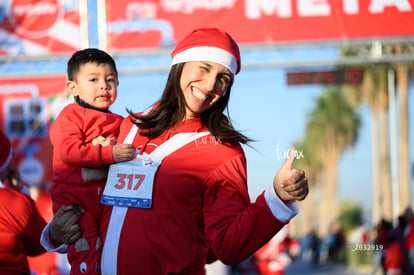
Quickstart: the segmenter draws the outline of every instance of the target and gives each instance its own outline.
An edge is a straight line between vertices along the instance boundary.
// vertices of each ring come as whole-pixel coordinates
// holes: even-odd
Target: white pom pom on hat
[[[196,61],[211,61],[222,65],[226,67],[235,75],[241,70],[241,59],[238,45],[230,35],[224,31],[216,28],[201,28],[193,31],[177,44],[175,50],[171,53],[172,61],[172,65],[185,62]]]
[[[12,150],[10,142],[7,136],[1,131],[0,132],[0,173],[4,171],[7,168],[11,161],[12,157]]]

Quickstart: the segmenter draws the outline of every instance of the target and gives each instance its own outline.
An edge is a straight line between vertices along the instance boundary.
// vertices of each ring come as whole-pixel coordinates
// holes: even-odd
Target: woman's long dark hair
[[[185,99],[180,86],[180,79],[184,63],[172,65],[165,88],[158,105],[148,114],[138,115],[134,114],[130,109],[128,113],[135,119],[134,123],[139,127],[141,135],[153,138],[160,136],[167,130],[177,126],[185,119],[186,113]],[[233,128],[227,109],[232,84],[229,88],[214,106],[200,115],[202,122],[210,132],[219,142],[231,144],[235,144],[239,143],[246,144],[252,140]],[[222,113],[227,110],[227,116]]]

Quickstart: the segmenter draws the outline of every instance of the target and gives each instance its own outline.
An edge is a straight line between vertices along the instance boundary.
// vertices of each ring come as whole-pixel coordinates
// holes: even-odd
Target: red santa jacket
[[[210,134],[186,145],[164,158],[155,175],[151,209],[114,207],[106,206],[101,224],[104,231],[101,235],[106,236],[102,259],[102,274],[196,274],[203,274],[209,248],[223,263],[232,264],[242,261],[267,242],[285,223],[275,218],[268,206],[263,194],[258,197],[255,203],[251,203],[247,190],[246,167],[246,159],[241,146],[227,146],[219,142]],[[177,133],[207,131],[199,119],[184,121],[174,129],[155,139],[150,139],[136,134],[133,144],[143,152],[150,153],[158,146]],[[123,141],[133,125],[127,117],[121,126],[119,141]]]
[[[397,241],[393,241],[390,245],[386,252],[384,262],[384,268],[386,272],[386,274],[393,275],[398,275],[402,274],[402,265],[404,260],[404,256],[402,253],[401,244]]]
[[[92,144],[92,140],[99,136],[107,138],[114,138],[123,119],[122,116],[108,112],[104,112],[82,107],[75,102],[66,106],[60,113],[50,129],[50,137],[53,147],[53,183],[50,190],[53,200],[57,199],[62,203],[71,205],[75,203],[84,206],[87,201],[91,199],[96,193],[95,189],[104,187],[107,175],[107,169],[109,164],[113,163],[112,149],[113,145],[106,146],[96,145]],[[89,204],[88,209],[95,205],[99,205],[99,200]],[[61,206],[56,204],[55,210]],[[86,186],[92,186],[87,190]]]
[[[83,107],[75,103],[73,103],[66,106],[61,112],[53,123],[50,130],[50,137],[53,147],[53,160],[54,182],[61,182],[81,185],[88,181],[88,177],[82,174],[82,167],[92,167],[99,168],[113,163],[112,146],[97,146],[92,144],[93,139],[99,136],[111,138],[115,137],[119,126],[123,118],[119,115],[108,112],[103,112]]]
[[[27,258],[27,256],[38,256],[46,251],[40,244],[40,239],[41,233],[46,224],[45,220],[41,216],[38,211],[33,200],[27,195],[8,188],[5,188],[0,181],[0,274],[30,274]]]

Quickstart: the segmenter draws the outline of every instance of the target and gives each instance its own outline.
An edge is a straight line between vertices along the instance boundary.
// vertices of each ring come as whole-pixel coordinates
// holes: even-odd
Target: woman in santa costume
[[[294,151],[286,162],[277,173],[272,184],[252,204],[247,191],[246,158],[241,145],[250,142],[248,138],[233,128],[229,117],[225,115],[234,79],[241,67],[239,48],[230,35],[219,29],[208,28],[194,30],[180,42],[172,53],[172,64],[165,90],[159,101],[143,113],[135,114],[131,112],[121,125],[118,141],[135,145],[139,154],[133,161],[111,166],[102,202],[108,205],[101,221],[102,236],[106,236],[102,257],[102,274],[205,274],[205,264],[217,259],[226,264],[235,264],[245,259],[267,242],[292,218],[298,213],[296,201],[304,199],[308,192],[307,178],[302,170],[293,169]],[[55,218],[43,235],[45,244],[52,244],[46,239],[51,236],[59,242],[72,242],[79,234],[72,223],[81,213],[66,208],[56,213]]]
[[[36,208],[35,203],[27,194],[20,192],[22,185],[17,169],[10,166],[13,154],[9,139],[0,130],[0,274],[30,274],[29,263],[28,265],[27,256],[38,256],[46,251],[40,244],[40,235],[46,223]]]

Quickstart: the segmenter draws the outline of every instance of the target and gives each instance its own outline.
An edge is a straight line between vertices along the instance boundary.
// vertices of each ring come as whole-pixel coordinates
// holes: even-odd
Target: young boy
[[[103,191],[106,180],[109,164],[131,160],[135,155],[135,147],[130,144],[115,144],[118,129],[123,117],[112,113],[108,109],[114,102],[117,96],[118,76],[115,62],[106,52],[96,49],[89,48],[75,52],[67,63],[67,74],[68,80],[66,84],[67,90],[74,96],[75,102],[68,105],[62,110],[51,127],[50,136],[53,147],[53,183],[50,190],[53,201],[54,213],[63,205],[81,206],[85,211],[80,221],[82,238],[68,248],[68,259],[71,265],[71,274],[100,274],[100,258],[101,240],[98,235],[98,222],[101,212],[100,198]]]

